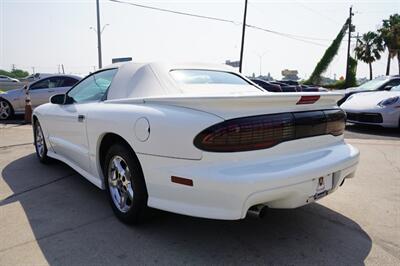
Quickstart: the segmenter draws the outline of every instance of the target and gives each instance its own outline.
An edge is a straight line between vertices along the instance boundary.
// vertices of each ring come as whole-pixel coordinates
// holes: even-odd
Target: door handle
[[[85,116],[83,115],[78,115],[78,122],[83,122],[85,120]]]
[[[48,90],[48,92],[54,92],[54,90]]]

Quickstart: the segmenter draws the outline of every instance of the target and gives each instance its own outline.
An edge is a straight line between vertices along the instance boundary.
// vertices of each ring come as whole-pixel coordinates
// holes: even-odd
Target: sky
[[[120,0],[124,1],[231,20],[235,23],[214,21],[150,10],[105,0],[100,0],[101,24],[106,26],[102,34],[103,65],[110,64],[113,57],[132,57],[134,61],[141,62],[159,61],[223,63],[227,60],[239,60],[240,50],[244,0],[208,0],[162,1]],[[282,69],[298,69],[301,79],[309,76],[327,48],[340,30],[349,15],[349,7],[353,6],[354,15],[353,19],[356,29],[354,35],[376,30],[389,15],[400,12],[400,1],[321,1],[304,1],[296,0],[286,1],[248,0],[247,24],[286,34],[305,36],[297,39],[290,38],[251,28],[246,29],[243,66],[243,73],[247,75],[271,73],[274,78],[280,79]],[[59,65],[63,64],[66,73],[76,73],[84,75],[97,68],[97,35],[90,27],[96,27],[96,0],[0,0],[0,68],[8,70],[13,66],[30,71],[55,73],[59,71]],[[337,78],[345,74],[347,43],[343,42],[337,55],[324,75],[333,78],[335,74]],[[373,63],[373,76],[385,75],[387,55],[385,51],[380,61]],[[369,77],[368,65],[359,61],[357,73],[358,78]],[[391,63],[391,74],[398,74],[397,58]],[[352,40],[352,50],[356,43]]]

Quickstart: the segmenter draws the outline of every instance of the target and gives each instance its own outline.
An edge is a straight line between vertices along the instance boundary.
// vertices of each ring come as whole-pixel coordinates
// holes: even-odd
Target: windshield
[[[222,71],[204,70],[191,70],[171,70],[170,73],[175,81],[181,84],[222,84],[243,85],[250,85],[249,83],[238,75],[231,73]]]
[[[371,80],[363,84],[356,89],[369,90],[375,90],[379,88],[381,86],[386,82],[389,80],[386,78],[376,78],[378,79]]]

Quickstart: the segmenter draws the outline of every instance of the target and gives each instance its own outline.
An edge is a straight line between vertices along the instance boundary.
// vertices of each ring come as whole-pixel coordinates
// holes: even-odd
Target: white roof
[[[238,74],[233,67],[222,64],[181,63],[137,63],[129,62],[125,63],[119,63],[111,65],[105,68],[119,68],[110,86],[107,96],[108,100],[128,98],[137,98],[157,96],[176,95],[180,95],[185,93],[182,87],[173,79],[169,73],[171,70],[178,69],[200,69],[224,71]],[[252,85],[251,91],[255,89]],[[247,80],[245,77],[241,76],[242,77]]]

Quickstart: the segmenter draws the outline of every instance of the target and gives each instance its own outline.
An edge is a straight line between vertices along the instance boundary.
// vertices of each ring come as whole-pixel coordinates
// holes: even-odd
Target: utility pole
[[[97,30],[98,48],[98,61],[99,69],[103,68],[102,67],[102,59],[101,42],[101,36],[100,19],[100,13],[99,0],[96,0],[97,12]]]
[[[32,70],[33,74],[35,74],[35,67],[33,65]]]
[[[242,33],[241,48],[240,57],[239,68],[239,72],[242,73],[243,57],[244,47],[245,33],[246,25],[247,7],[247,0],[245,0],[244,15],[243,20]]]
[[[346,85],[348,85],[350,72],[350,47],[351,41],[352,23],[352,16],[354,15],[352,11],[352,5],[349,10],[348,28],[348,43],[346,68]]]
[[[64,67],[64,65],[62,63],[61,66],[63,74],[65,74]]]

